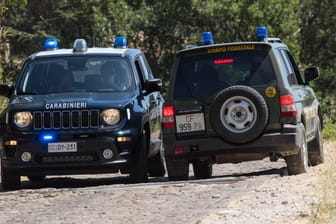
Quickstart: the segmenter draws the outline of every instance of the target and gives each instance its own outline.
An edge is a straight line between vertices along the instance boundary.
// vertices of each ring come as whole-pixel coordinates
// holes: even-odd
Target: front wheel
[[[19,189],[21,184],[20,180],[20,176],[18,172],[14,171],[10,171],[6,169],[2,166],[1,167],[1,180],[2,186],[4,190],[15,190]]]
[[[147,135],[145,131],[144,130],[141,136],[140,143],[138,149],[139,150],[138,154],[138,158],[136,158],[136,162],[135,166],[130,172],[130,176],[131,182],[135,183],[148,182],[148,173],[147,144]]]
[[[285,160],[287,164],[288,174],[291,175],[296,175],[300,174],[305,173],[308,171],[308,153],[306,137],[305,133],[305,129],[303,125],[302,124],[301,141],[301,142],[298,154],[285,157]]]
[[[165,175],[164,160],[161,155],[161,151],[154,156],[155,157],[149,158],[148,165],[148,171],[150,176],[153,177],[163,177]]]
[[[309,161],[312,166],[315,166],[320,164],[324,162],[324,152],[322,139],[321,126],[320,120],[318,118],[317,124],[317,128],[316,132],[315,137],[312,141],[308,143],[308,151]]]

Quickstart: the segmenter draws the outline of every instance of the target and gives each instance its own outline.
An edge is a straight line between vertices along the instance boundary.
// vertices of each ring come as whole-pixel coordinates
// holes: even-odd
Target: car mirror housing
[[[150,93],[152,92],[161,91],[162,87],[162,80],[160,79],[149,79],[151,80],[147,80],[145,86],[146,86],[146,90]]]
[[[307,84],[311,81],[316,80],[319,76],[320,75],[319,68],[315,67],[308,67],[310,68],[306,68],[304,72],[305,82],[305,84]]]
[[[12,93],[14,88],[13,87],[11,84],[0,84],[0,95],[8,98],[10,97]]]

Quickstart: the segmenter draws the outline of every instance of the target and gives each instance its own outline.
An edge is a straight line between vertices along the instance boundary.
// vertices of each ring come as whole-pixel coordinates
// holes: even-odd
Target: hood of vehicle
[[[130,101],[134,100],[135,96],[134,92],[122,92],[106,93],[83,92],[79,93],[57,93],[45,95],[24,95],[16,96],[11,100],[10,105],[12,109],[17,110],[69,110],[92,109],[102,108],[121,107],[127,105]]]

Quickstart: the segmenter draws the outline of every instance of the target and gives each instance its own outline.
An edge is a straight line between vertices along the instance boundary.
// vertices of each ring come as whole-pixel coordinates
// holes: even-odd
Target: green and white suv
[[[169,180],[176,180],[187,179],[189,175],[189,163],[192,163],[194,172],[196,178],[209,178],[212,174],[212,164],[217,163],[234,163],[252,160],[258,160],[268,157],[274,162],[279,158],[284,158],[287,164],[289,174],[293,175],[306,172],[308,165],[316,165],[322,163],[324,159],[321,132],[323,122],[320,105],[312,89],[307,84],[319,76],[319,68],[311,67],[304,70],[304,80],[288,47],[277,38],[267,38],[267,28],[261,26],[257,31],[257,41],[219,44],[213,44],[211,32],[203,33],[204,46],[193,46],[178,52],[171,72],[170,87],[163,111],[163,126],[165,153]]]

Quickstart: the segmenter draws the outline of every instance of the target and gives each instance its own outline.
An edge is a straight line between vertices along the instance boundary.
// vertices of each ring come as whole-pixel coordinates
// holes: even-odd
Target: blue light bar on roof
[[[257,42],[258,41],[264,41],[265,37],[266,39],[268,35],[268,31],[266,27],[258,27],[256,33]]]
[[[54,50],[59,48],[59,46],[57,40],[54,38],[47,38],[44,42],[44,49],[47,50]]]
[[[120,35],[116,36],[116,38],[114,42],[114,48],[127,48],[127,39],[123,36]]]
[[[202,45],[210,45],[214,44],[213,36],[211,32],[203,32],[202,35]]]

